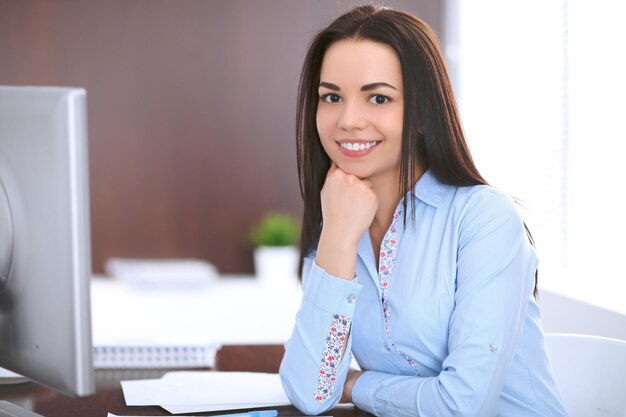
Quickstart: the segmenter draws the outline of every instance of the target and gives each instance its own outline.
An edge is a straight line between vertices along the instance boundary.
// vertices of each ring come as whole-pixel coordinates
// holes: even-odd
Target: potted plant
[[[256,275],[259,280],[265,283],[277,284],[284,283],[296,283],[297,266],[299,255],[297,247],[300,231],[300,226],[298,220],[290,214],[278,212],[268,212],[252,228],[249,235],[251,243],[255,246],[254,253],[254,263]]]

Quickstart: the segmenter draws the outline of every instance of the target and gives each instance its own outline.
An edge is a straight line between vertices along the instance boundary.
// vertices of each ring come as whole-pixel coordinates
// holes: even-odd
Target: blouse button
[[[347,298],[348,303],[353,304],[354,304],[356,300],[356,296],[354,294],[350,294]]]
[[[497,346],[496,345],[492,343],[492,344],[489,345],[489,349],[491,352],[495,352],[497,350]]]
[[[386,343],[385,342],[384,346],[386,350],[390,351],[391,349],[390,345]]]

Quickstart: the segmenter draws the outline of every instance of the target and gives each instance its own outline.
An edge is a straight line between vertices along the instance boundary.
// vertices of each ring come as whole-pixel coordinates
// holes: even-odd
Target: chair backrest
[[[570,334],[546,334],[547,349],[555,376],[560,389],[565,406],[571,417],[626,417],[626,341],[595,336]]]

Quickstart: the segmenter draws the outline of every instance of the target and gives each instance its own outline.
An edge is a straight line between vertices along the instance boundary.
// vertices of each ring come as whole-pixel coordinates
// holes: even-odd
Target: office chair
[[[571,417],[626,417],[626,341],[596,336],[585,335],[548,333],[546,337],[547,350],[550,357],[556,380],[561,392],[564,405]]]

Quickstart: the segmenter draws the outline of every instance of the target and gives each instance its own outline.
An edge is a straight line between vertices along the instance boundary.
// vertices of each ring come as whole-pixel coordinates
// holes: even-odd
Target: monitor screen
[[[69,395],[84,396],[94,392],[95,386],[93,366],[90,303],[91,251],[90,246],[86,117],[86,94],[84,90],[72,88],[0,86],[0,366]]]

